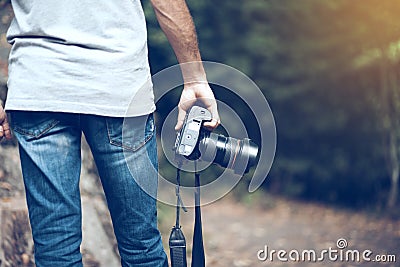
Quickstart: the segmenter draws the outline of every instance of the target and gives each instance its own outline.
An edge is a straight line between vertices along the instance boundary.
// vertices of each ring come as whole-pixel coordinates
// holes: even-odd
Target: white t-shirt
[[[9,58],[9,69],[8,92],[6,110],[52,111],[91,114],[109,116],[136,116],[152,113],[155,109],[154,98],[148,61],[146,24],[140,0],[12,0],[15,17],[11,24],[6,37],[12,46]]]

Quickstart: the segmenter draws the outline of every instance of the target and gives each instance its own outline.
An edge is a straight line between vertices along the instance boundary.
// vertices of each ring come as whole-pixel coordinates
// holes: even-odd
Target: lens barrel
[[[257,160],[258,150],[258,146],[248,138],[242,139],[238,139],[213,133],[209,131],[203,130],[200,135],[199,146],[200,154],[201,154],[200,158],[205,161],[215,163],[225,168],[228,168],[233,170],[235,174],[243,174],[248,172],[250,167],[254,166]]]

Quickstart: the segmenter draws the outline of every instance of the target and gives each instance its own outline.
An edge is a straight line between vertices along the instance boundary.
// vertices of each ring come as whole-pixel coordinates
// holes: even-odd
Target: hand
[[[11,132],[7,117],[5,112],[2,106],[0,104],[0,142],[3,138],[10,139],[11,139]]]
[[[181,95],[180,101],[178,105],[178,120],[174,130],[180,130],[183,124],[187,111],[198,101],[202,103],[202,106],[210,111],[212,115],[212,120],[209,122],[205,122],[204,125],[207,128],[211,130],[215,128],[220,124],[220,120],[217,108],[217,104],[212,90],[207,82],[198,82],[192,83],[185,84],[184,88]]]

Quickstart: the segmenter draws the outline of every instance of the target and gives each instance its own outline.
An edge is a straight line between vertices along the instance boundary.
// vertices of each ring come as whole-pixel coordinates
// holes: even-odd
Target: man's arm
[[[197,37],[193,21],[187,6],[185,0],[151,0],[158,21],[160,25],[171,45],[180,64],[185,85],[178,106],[179,114],[176,129],[180,129],[184,120],[187,110],[198,100],[202,101],[204,105],[212,114],[213,120],[204,124],[207,128],[215,128],[220,122],[217,108],[217,104],[213,93],[207,81],[198,46]]]
[[[11,132],[7,118],[6,114],[2,106],[0,104],[0,142],[4,137],[7,139],[11,139]]]

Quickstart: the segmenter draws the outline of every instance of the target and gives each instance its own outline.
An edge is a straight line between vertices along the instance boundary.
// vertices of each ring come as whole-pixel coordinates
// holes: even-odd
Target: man
[[[79,187],[80,163],[80,140],[83,131],[93,153],[108,203],[120,252],[122,266],[168,266],[157,225],[156,216],[156,200],[144,192],[156,193],[158,175],[150,169],[157,169],[157,154],[152,113],[155,108],[147,56],[146,27],[140,0],[84,0],[53,1],[47,0],[12,0],[15,17],[9,29],[7,36],[12,48],[9,59],[8,97],[6,107],[19,147],[35,251],[36,266],[83,266],[80,252],[81,236],[81,211]],[[181,127],[187,109],[197,101],[201,101],[213,114],[213,120],[205,126],[213,128],[219,124],[216,101],[206,79],[198,48],[194,25],[184,0],[151,0],[158,20],[173,48],[179,63],[197,62],[193,64],[182,64],[181,69],[185,84],[178,107],[179,112],[176,130]],[[0,139],[11,138],[10,127],[4,111],[0,106]],[[122,139],[123,118],[128,116],[131,127]],[[146,186],[146,191],[139,187]]]

